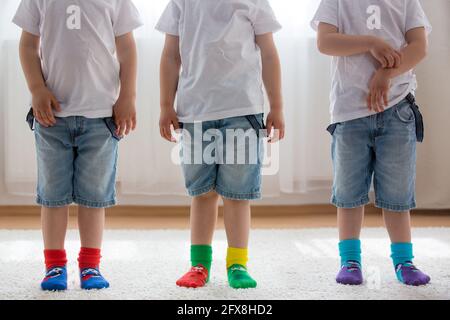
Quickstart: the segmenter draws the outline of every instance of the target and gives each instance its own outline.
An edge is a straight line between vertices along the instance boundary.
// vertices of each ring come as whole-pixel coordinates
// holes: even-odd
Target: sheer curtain
[[[271,3],[284,29],[275,35],[283,65],[283,85],[287,124],[287,138],[279,146],[279,169],[276,174],[264,177],[264,196],[269,199],[295,198],[302,203],[319,202],[328,203],[332,177],[332,168],[330,158],[330,138],[325,129],[328,123],[329,59],[319,54],[315,46],[315,35],[310,28],[309,22],[320,0],[272,0]],[[165,35],[154,31],[154,25],[169,0],[134,0],[146,25],[135,33],[139,49],[138,106],[139,123],[137,131],[121,143],[118,184],[119,195],[130,202],[137,197],[150,199],[161,198],[166,199],[162,204],[172,204],[171,197],[185,194],[181,169],[172,162],[173,145],[165,142],[159,137],[158,121],[159,115],[159,61]],[[4,183],[4,194],[30,197],[34,194],[36,170],[33,135],[27,128],[24,118],[29,105],[29,97],[19,64],[17,49],[20,32],[10,21],[20,0],[3,0],[0,4],[0,89],[2,146],[0,150],[0,177]],[[449,178],[438,185],[447,189],[422,201],[431,207],[450,206],[450,195],[444,193],[450,189]],[[438,148],[430,143],[427,148],[432,148],[435,158],[427,158],[422,162],[439,166],[442,160]],[[446,0],[431,1],[436,4],[431,10],[449,12],[442,8],[450,3]],[[440,105],[440,118],[444,110]],[[139,203],[152,204],[150,200]]]
[[[285,29],[276,36],[282,59],[290,62],[284,64],[285,101],[287,109],[288,129],[288,138],[280,147],[279,173],[265,177],[265,196],[278,195],[282,192],[306,192],[314,188],[329,187],[331,174],[328,152],[328,136],[318,133],[323,131],[328,120],[328,109],[318,106],[327,104],[327,89],[321,91],[322,87],[327,87],[328,63],[322,63],[326,58],[310,59],[316,55],[314,35],[309,26],[309,20],[318,4],[318,0],[308,1],[276,0],[271,3]],[[158,64],[164,36],[152,30],[167,1],[135,1],[145,21],[145,27],[136,32],[139,46],[140,59],[139,76],[139,95],[138,99],[140,122],[138,131],[122,145],[120,168],[120,189],[123,194],[185,194],[180,169],[171,163],[172,146],[160,140],[158,126]],[[307,60],[312,60],[312,64],[303,64]]]

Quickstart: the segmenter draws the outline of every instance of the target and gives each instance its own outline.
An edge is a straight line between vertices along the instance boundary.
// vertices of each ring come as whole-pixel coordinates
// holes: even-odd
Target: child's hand
[[[370,52],[374,58],[380,62],[382,68],[397,68],[401,65],[402,61],[402,53],[396,50],[386,42],[379,38],[374,37],[371,44]]]
[[[130,97],[126,98],[124,97],[119,97],[114,107],[114,114],[113,118],[117,127],[116,134],[120,137],[122,137],[130,134],[130,132],[136,130],[137,120],[135,101],[135,97]]]
[[[56,120],[54,116],[53,109],[57,111],[61,111],[59,103],[57,100],[47,87],[42,87],[32,92],[32,102],[33,114],[35,118],[42,126],[46,127],[50,127],[56,124]]]
[[[277,110],[277,111],[272,110],[268,115],[266,123],[267,123],[267,134],[269,138],[269,143],[274,143],[284,139],[285,135],[285,124],[283,112],[281,110]],[[272,138],[272,134],[273,132],[273,136]]]
[[[379,69],[374,75],[370,83],[369,87],[370,91],[367,99],[368,109],[378,113],[383,112],[388,105],[389,101],[388,96],[391,84],[390,69]]]
[[[178,121],[178,117],[174,109],[172,108],[162,108],[159,125],[160,127],[160,136],[170,142],[176,142],[176,139],[173,137],[172,132],[172,126],[175,131],[180,129],[179,123]]]

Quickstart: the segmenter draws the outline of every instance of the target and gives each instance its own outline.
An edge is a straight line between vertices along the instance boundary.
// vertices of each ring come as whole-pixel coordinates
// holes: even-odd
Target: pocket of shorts
[[[105,123],[111,134],[113,138],[117,140],[118,141],[122,140],[123,137],[118,136],[116,133],[117,127],[112,117],[108,117],[110,118],[104,118]]]
[[[411,123],[415,121],[415,117],[414,113],[409,104],[405,104],[396,108],[395,113],[397,117],[401,122],[406,123]]]

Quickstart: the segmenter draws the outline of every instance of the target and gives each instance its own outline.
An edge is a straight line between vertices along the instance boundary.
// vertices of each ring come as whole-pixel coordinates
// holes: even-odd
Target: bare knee
[[[217,201],[219,200],[219,196],[215,191],[211,191],[211,192],[198,196],[194,197],[193,199],[197,201],[206,202],[212,202]]]
[[[246,200],[241,200],[229,199],[223,198],[224,205],[226,206],[241,207],[245,207],[250,206],[250,201]]]

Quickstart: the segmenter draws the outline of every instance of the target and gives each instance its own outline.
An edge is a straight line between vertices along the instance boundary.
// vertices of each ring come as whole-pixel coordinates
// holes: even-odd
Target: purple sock
[[[396,274],[399,281],[406,285],[415,286],[419,286],[428,284],[430,282],[431,278],[415,267],[412,262],[407,262],[402,264],[397,265],[396,270]]]
[[[336,278],[337,283],[345,285],[361,285],[363,282],[363,278],[361,269],[361,265],[356,261],[347,261],[341,268]]]
[[[415,286],[419,286],[428,284],[431,280],[429,276],[425,274],[415,267],[413,263],[413,243],[393,243],[391,247],[393,263],[395,267],[396,276],[399,281],[406,285]]]
[[[341,284],[346,285],[359,285],[363,283],[363,278],[361,268],[361,241],[358,239],[349,239],[343,240],[339,243],[339,252],[341,259],[341,269],[336,277],[336,281]]]

